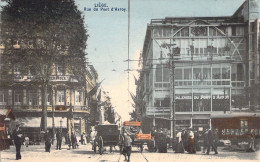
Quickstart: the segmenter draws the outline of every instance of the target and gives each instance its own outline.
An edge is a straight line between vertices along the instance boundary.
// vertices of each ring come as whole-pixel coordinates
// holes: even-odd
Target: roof
[[[228,118],[243,117],[260,117],[260,113],[258,112],[236,112],[228,113],[224,114],[223,112],[219,113],[214,113],[216,112],[212,113],[210,117],[214,119],[215,118]]]

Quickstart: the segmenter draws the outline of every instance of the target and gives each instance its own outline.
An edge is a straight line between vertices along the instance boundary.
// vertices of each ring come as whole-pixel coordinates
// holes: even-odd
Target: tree
[[[52,86],[50,77],[58,66],[60,67],[62,73],[66,73],[71,75],[70,81],[76,82],[81,85],[85,85],[85,69],[86,59],[85,54],[86,44],[88,36],[87,31],[84,26],[84,22],[80,12],[75,4],[74,0],[6,0],[7,5],[3,7],[2,14],[2,29],[1,34],[2,42],[5,47],[2,58],[4,66],[4,68],[1,73],[7,81],[12,80],[9,84],[16,81],[17,74],[14,73],[14,70],[10,71],[15,66],[19,66],[20,71],[19,76],[28,75],[32,76],[30,84],[41,86],[42,90],[42,112],[43,130],[47,130],[47,91]]]

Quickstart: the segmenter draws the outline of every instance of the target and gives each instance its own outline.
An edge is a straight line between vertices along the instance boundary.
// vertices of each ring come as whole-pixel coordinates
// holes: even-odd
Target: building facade
[[[21,36],[18,38],[13,38],[11,32],[2,32],[1,30],[1,36],[6,34],[8,38],[4,41],[0,40],[0,109],[12,109],[17,121],[20,123],[25,135],[35,142],[41,140],[42,134],[42,125],[43,107],[47,112],[47,128],[55,133],[55,129],[62,129],[63,136],[67,133],[71,134],[72,132],[79,136],[84,132],[87,132],[87,125],[90,112],[91,100],[87,100],[87,94],[90,88],[96,84],[97,74],[93,66],[86,65],[83,58],[75,62],[80,65],[73,67],[66,66],[65,62],[69,52],[69,44],[52,44],[56,47],[52,54],[56,56],[48,60],[48,57],[38,57],[46,61],[39,62],[41,69],[31,68],[26,67],[26,64],[30,64],[32,62],[23,62],[20,55],[30,55],[30,52],[38,50],[48,52],[53,47],[51,45],[47,47],[45,37],[38,35],[30,38]],[[42,78],[48,80],[45,90],[41,81]],[[73,73],[71,69],[77,67],[79,73]],[[46,76],[39,78],[40,73],[46,74]],[[0,30],[3,24],[2,25],[0,21]],[[46,69],[50,70],[47,74]],[[74,53],[73,57],[77,57]],[[37,60],[30,60],[33,61],[37,62]],[[58,61],[53,61],[55,59]]]
[[[173,113],[174,104],[176,127],[210,128],[212,114],[223,114],[235,112],[249,112],[256,113],[260,110],[259,103],[259,32],[258,5],[257,1],[251,0],[245,2],[232,16],[220,17],[167,17],[163,19],[152,19],[147,27],[142,56],[143,66],[137,86],[137,96],[142,103],[137,109],[142,115],[142,120],[149,123],[153,120],[155,125],[160,124],[165,127],[170,128],[171,113]]]

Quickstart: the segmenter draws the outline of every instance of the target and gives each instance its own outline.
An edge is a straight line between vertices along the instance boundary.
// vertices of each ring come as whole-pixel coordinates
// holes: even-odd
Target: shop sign
[[[194,94],[193,99],[203,99],[201,100],[206,99],[211,99],[211,96],[209,95],[195,95]],[[229,97],[227,94],[226,96],[222,95],[213,95],[212,97],[213,101],[215,99],[229,99]],[[179,100],[192,99],[192,96],[187,96],[177,95],[176,94],[175,99]]]

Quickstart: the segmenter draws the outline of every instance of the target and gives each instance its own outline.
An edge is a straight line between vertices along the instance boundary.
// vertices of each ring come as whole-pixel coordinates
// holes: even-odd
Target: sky
[[[123,119],[125,121],[130,119],[129,112],[133,111],[131,104],[133,102],[128,92],[128,74],[126,70],[128,69],[128,63],[123,60],[128,60],[128,0],[75,0],[84,17],[86,27],[90,36],[87,42],[87,49],[89,64],[94,66],[98,73],[100,81],[105,79],[102,83],[102,88],[108,92],[115,110]],[[147,24],[150,23],[151,19],[162,19],[166,17],[188,17],[221,16],[231,16],[241,5],[246,0],[130,0],[130,25],[129,58],[131,60],[138,60],[143,47]],[[134,70],[129,72],[129,91],[135,94],[134,76],[138,77],[138,73],[135,69],[140,68],[137,61],[132,61],[129,65],[129,69]],[[121,8],[120,11],[115,11],[115,8]],[[94,7],[99,10],[95,12]],[[99,6],[104,6],[102,10]]]

